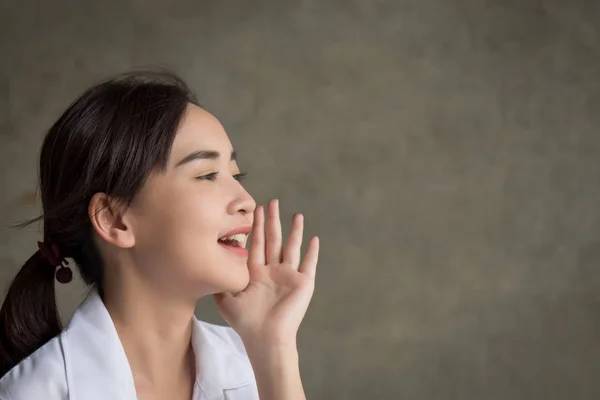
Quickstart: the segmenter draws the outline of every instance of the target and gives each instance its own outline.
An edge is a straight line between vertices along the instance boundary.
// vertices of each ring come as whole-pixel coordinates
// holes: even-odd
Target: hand
[[[262,346],[280,346],[295,345],[297,331],[308,307],[314,291],[315,276],[319,250],[319,242],[317,237],[311,238],[303,261],[301,262],[301,249],[304,223],[302,214],[297,214],[293,217],[291,232],[284,248],[282,244],[282,230],[280,221],[278,200],[269,201],[265,241],[265,219],[263,206],[256,207],[248,263],[250,282],[244,290],[236,295],[224,293],[214,295],[218,310],[231,327],[238,333],[244,342]]]

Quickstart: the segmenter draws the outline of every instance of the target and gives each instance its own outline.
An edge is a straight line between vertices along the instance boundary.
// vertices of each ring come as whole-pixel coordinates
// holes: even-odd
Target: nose
[[[252,196],[244,189],[242,185],[238,183],[238,192],[234,199],[230,202],[228,212],[231,214],[235,214],[240,213],[245,215],[253,213],[256,207],[256,203]]]

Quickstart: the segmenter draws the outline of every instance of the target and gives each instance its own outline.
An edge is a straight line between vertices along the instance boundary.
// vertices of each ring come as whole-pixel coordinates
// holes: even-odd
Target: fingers
[[[281,263],[282,259],[282,231],[279,212],[279,203],[277,199],[269,201],[268,208],[266,234],[266,262],[270,265],[275,265]]]
[[[284,250],[283,261],[288,264],[293,268],[297,270],[299,265],[301,256],[301,248],[303,236],[304,219],[302,214],[295,214],[292,220],[292,224],[291,231],[289,236]]]
[[[315,279],[318,260],[319,248],[319,241],[318,237],[312,237],[309,242],[307,251],[303,261],[299,268],[299,271],[309,276],[310,278]]]
[[[255,210],[254,215],[254,219],[252,231],[251,243],[248,260],[249,264],[260,265],[265,265],[265,237],[264,226],[265,222],[264,211],[264,207],[260,204]]]
[[[284,262],[292,267],[308,274],[314,278],[318,259],[319,245],[318,238],[314,237],[310,241],[304,261],[300,265],[301,257],[301,251],[304,229],[304,218],[302,214],[296,214],[292,221],[292,228],[284,249],[282,251],[282,230],[280,218],[279,201],[276,199],[269,201],[265,223],[265,215],[263,206],[258,206],[255,211],[249,259],[249,263],[259,265],[277,265]]]

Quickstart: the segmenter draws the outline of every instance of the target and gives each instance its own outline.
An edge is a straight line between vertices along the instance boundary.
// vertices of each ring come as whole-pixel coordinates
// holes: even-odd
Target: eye
[[[203,180],[214,181],[216,178],[218,174],[219,173],[213,172],[215,173],[211,173],[201,176],[194,178],[197,180]]]
[[[233,174],[234,179],[238,180],[236,181],[240,181],[244,180],[247,174],[248,173],[239,173],[234,175]]]

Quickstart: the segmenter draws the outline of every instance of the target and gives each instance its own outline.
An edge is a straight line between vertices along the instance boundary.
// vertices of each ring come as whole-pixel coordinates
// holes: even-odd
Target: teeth
[[[246,234],[240,233],[241,234],[236,234],[229,236],[221,238],[221,240],[228,241],[235,241],[239,243],[241,247],[245,247],[247,236]]]

